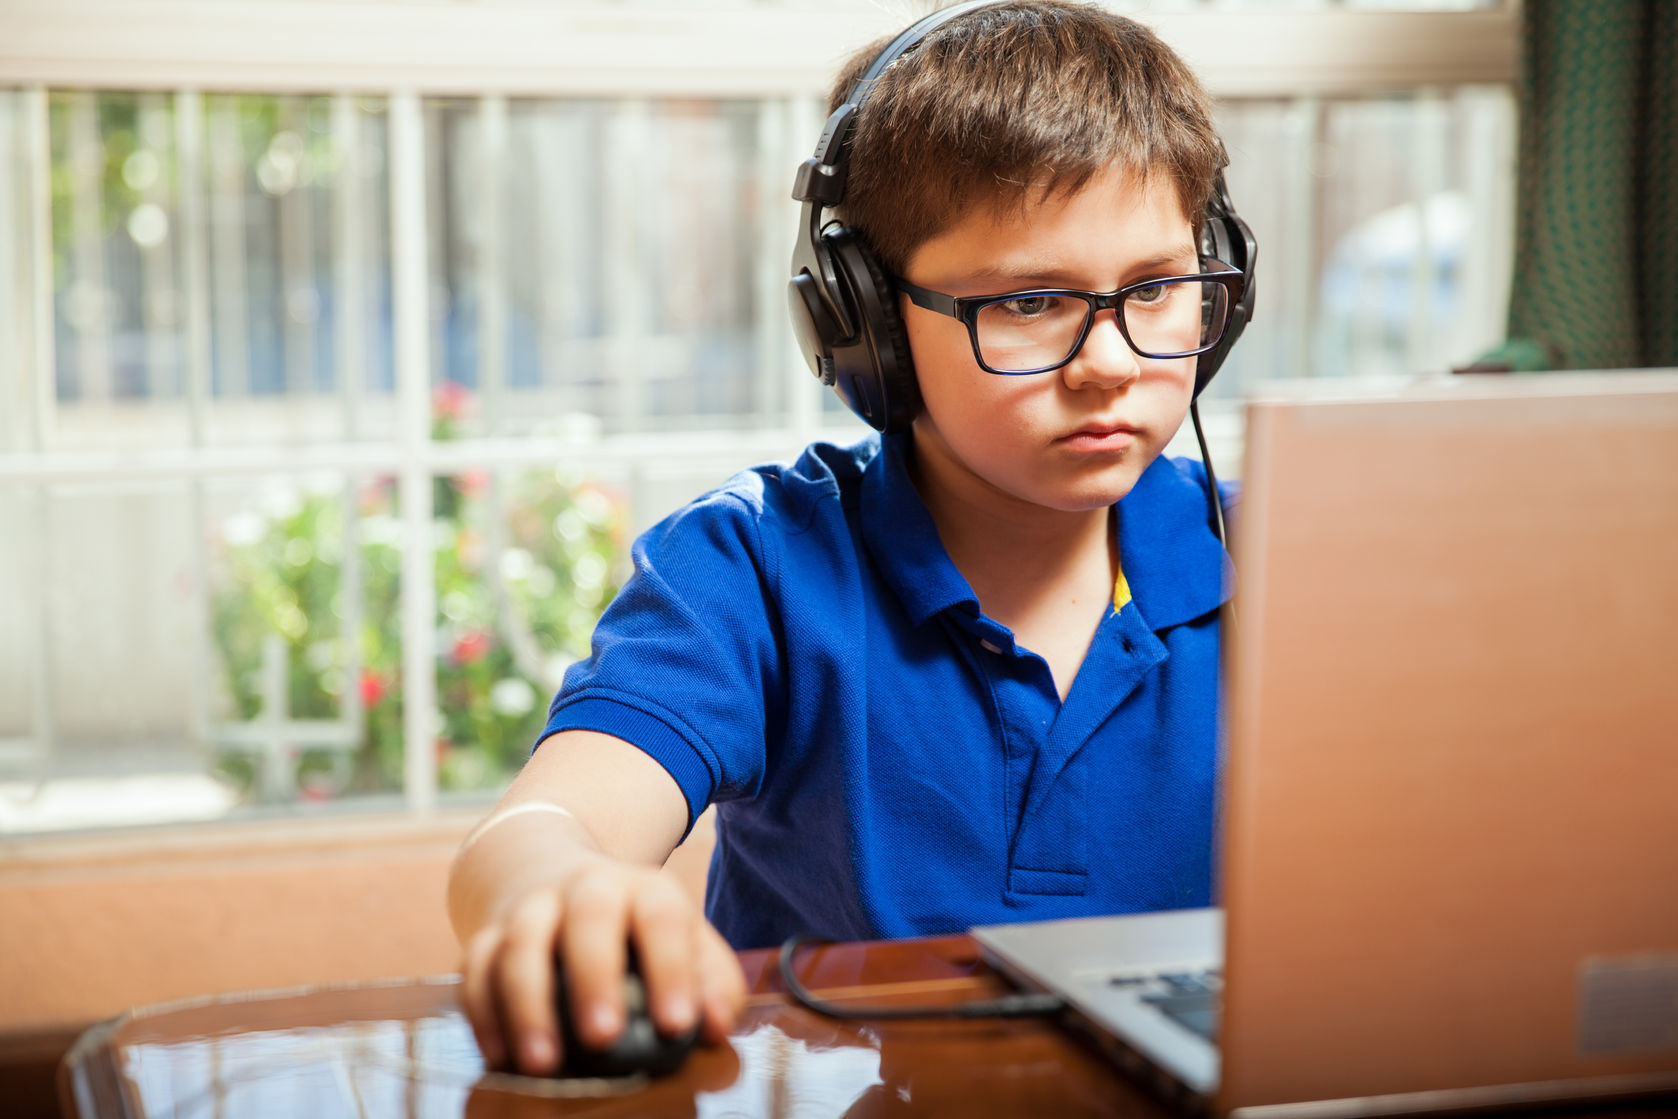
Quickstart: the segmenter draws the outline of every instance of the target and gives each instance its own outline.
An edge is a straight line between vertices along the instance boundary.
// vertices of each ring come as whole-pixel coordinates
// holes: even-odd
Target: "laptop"
[[[1220,822],[1220,909],[976,928],[972,933],[993,966],[1023,986],[1063,994],[1072,1017],[1117,1061],[1187,1112],[1256,1117],[1406,1114],[1678,1092],[1678,370],[1457,378],[1369,394],[1322,382],[1278,391],[1249,405],[1229,673],[1230,703]]]

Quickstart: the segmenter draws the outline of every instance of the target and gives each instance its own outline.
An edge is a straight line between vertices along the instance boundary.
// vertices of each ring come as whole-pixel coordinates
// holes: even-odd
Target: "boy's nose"
[[[1080,351],[1064,369],[1064,378],[1068,386],[1075,389],[1087,386],[1113,388],[1122,387],[1141,376],[1140,360],[1119,329],[1116,310],[1105,310],[1098,313]]]

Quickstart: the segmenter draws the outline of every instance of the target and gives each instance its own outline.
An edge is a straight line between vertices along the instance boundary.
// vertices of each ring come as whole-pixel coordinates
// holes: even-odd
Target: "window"
[[[555,684],[621,576],[636,531],[735,468],[862,430],[804,370],[785,322],[784,291],[795,209],[786,192],[821,125],[825,80],[841,54],[913,15],[859,0],[334,5],[261,0],[196,8],[103,0],[33,0],[13,8],[0,62],[0,191],[0,767],[0,834],[253,816],[429,808],[500,786],[527,751]],[[1509,5],[1260,3],[1150,4],[1137,12],[1190,58],[1218,96],[1236,203],[1260,236],[1257,315],[1206,404],[1216,456],[1235,473],[1241,395],[1263,378],[1434,371],[1467,361],[1500,337],[1509,263],[1516,21]]]

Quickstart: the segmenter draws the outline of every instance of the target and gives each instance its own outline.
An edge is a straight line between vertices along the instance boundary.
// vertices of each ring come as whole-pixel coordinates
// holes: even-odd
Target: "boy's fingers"
[[[606,1049],[619,1035],[625,1022],[622,985],[627,953],[626,942],[629,906],[628,886],[619,878],[605,874],[583,874],[574,880],[565,898],[566,915],[560,938],[560,954],[578,1037],[590,1047]]]
[[[650,1014],[657,1029],[667,1036],[677,1036],[692,1028],[699,1014],[699,993],[696,969],[699,946],[698,933],[702,920],[680,888],[663,876],[649,876],[636,891],[631,906],[631,919],[640,970],[647,989]]]
[[[726,1039],[744,1009],[747,993],[744,975],[735,952],[709,922],[704,922],[700,930],[698,959],[702,986],[702,1034],[708,1042],[719,1043]]]
[[[460,1001],[483,1057],[486,1067],[494,1069],[505,1067],[507,1054],[493,995],[493,969],[495,953],[500,943],[499,930],[493,926],[480,931],[467,945],[463,958]]]
[[[502,1011],[504,1036],[520,1070],[533,1075],[552,1074],[558,1067],[559,1048],[557,1021],[553,1004],[554,976],[553,950],[555,934],[561,915],[561,903],[556,893],[544,892],[528,896],[509,914],[492,989]]]

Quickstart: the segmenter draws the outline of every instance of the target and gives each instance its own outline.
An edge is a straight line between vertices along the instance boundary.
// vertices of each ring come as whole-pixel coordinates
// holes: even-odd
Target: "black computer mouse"
[[[625,1027],[610,1048],[602,1050],[588,1047],[577,1036],[562,966],[557,969],[555,989],[562,1053],[560,1075],[570,1077],[624,1077],[639,1074],[661,1076],[677,1071],[696,1042],[699,1030],[698,1023],[680,1036],[668,1037],[660,1032],[651,1018],[645,986],[632,952],[624,978]]]

